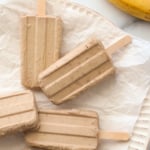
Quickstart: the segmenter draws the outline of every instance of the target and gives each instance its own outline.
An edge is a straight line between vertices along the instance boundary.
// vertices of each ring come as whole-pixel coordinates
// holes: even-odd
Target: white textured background
[[[149,33],[150,27],[150,22],[146,22],[135,18],[117,9],[113,5],[108,2],[108,0],[71,0],[73,1],[84,5],[95,10],[104,16],[111,21],[116,25],[125,31],[142,38],[146,40],[150,41],[150,31]]]

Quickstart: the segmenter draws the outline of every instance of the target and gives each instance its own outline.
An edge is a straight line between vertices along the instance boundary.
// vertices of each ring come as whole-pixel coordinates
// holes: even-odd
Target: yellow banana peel
[[[150,0],[108,0],[117,7],[126,12],[130,14],[131,14],[131,15],[146,21],[150,21]]]

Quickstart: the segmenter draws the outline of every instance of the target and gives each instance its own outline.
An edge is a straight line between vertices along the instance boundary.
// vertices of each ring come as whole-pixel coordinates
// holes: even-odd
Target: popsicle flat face
[[[39,122],[40,128],[35,131],[26,133],[25,137],[26,141],[30,146],[52,150],[96,150],[98,145],[98,131],[99,127],[98,120],[98,115],[94,112],[90,111],[78,110],[40,110],[39,113]]]
[[[22,84],[27,87],[30,88],[35,88],[39,87],[37,78],[38,78],[39,73],[45,69],[53,63],[59,58],[61,44],[62,36],[62,30],[61,19],[58,17],[41,17],[29,16],[25,16],[21,18],[22,26],[22,50],[21,54],[22,64],[22,72],[21,70],[22,76]]]
[[[102,80],[109,75],[113,73],[114,73],[115,70],[112,63],[110,59],[106,53],[102,44],[95,39],[92,38],[79,46],[73,50],[65,56],[60,59],[55,63],[42,72],[39,76],[40,87],[42,88],[44,92],[49,98],[53,103],[58,104],[62,103],[67,100],[71,99],[77,95],[81,92],[97,83]]]
[[[38,121],[37,116],[36,108],[33,94],[29,91],[22,91],[24,92],[19,92],[7,95],[1,96],[0,97],[0,136],[11,133],[23,131],[30,129],[36,126]]]

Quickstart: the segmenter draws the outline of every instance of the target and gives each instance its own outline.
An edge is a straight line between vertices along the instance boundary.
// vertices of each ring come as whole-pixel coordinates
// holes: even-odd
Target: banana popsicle
[[[125,36],[127,37],[121,39],[106,49],[105,50],[103,44],[98,41],[97,39],[93,38],[89,39],[84,43],[80,45],[76,48],[61,58],[55,63],[39,74],[39,84],[43,91],[49,98],[54,104],[58,104],[63,103],[63,102],[73,98],[81,92],[102,80],[109,75],[114,73],[115,69],[109,56],[110,55],[120,48],[126,45],[130,42],[131,42],[131,38],[129,36]]]
[[[125,132],[111,132],[103,131],[99,130],[99,119],[97,113],[93,111],[83,110],[76,110],[78,109],[70,110],[51,110],[45,109],[47,110],[39,110],[39,124],[40,128],[34,131],[32,131],[25,133],[25,139],[28,145],[34,147],[52,150],[95,150],[98,148],[98,144],[100,140],[110,140],[121,141],[125,141],[129,140],[129,134]]]
[[[35,88],[39,87],[37,78],[38,78],[39,73],[45,69],[53,63],[59,58],[60,49],[61,45],[62,33],[61,19],[59,17],[55,17],[45,16],[46,2],[45,0],[38,0],[38,16],[23,16],[21,20],[22,24],[22,51],[21,55],[22,61],[22,69],[21,73],[22,79],[22,84],[27,87],[30,88]]]
[[[14,132],[18,132],[23,131],[36,127],[38,120],[37,114],[36,107],[33,94],[29,91],[21,91],[23,92],[18,92],[6,95],[0,96],[0,136]]]

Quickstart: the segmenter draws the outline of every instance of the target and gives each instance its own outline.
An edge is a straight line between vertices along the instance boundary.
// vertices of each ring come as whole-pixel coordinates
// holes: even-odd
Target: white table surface
[[[149,32],[150,26],[150,22],[146,22],[135,18],[121,11],[108,2],[108,0],[71,0],[78,3],[79,3],[95,10],[104,16],[112,22],[117,26],[124,30],[125,31],[141,38],[145,40],[146,40],[150,41],[150,36]]]

